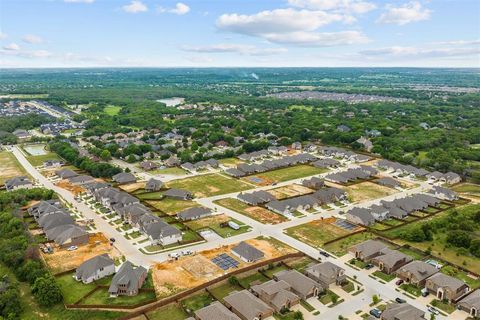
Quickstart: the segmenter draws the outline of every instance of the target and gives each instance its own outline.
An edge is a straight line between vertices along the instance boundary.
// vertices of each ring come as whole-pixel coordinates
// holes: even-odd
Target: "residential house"
[[[74,224],[68,224],[64,225],[61,225],[44,231],[47,239],[52,240],[58,245],[63,248],[68,247],[74,245],[78,246],[83,245],[88,243],[89,239],[89,234],[81,227]]]
[[[398,181],[390,177],[384,177],[377,180],[376,181],[377,184],[387,187],[395,189],[401,187],[401,183]]]
[[[193,319],[200,320],[212,320],[216,319],[221,320],[242,320],[238,316],[226,308],[221,302],[215,301],[209,305],[202,308],[196,311],[195,312],[195,318]]]
[[[378,205],[374,204],[369,207],[370,212],[372,216],[373,216],[375,220],[380,221],[387,219],[389,216],[388,217],[389,212],[388,208],[385,207],[381,205]]]
[[[224,303],[229,310],[233,311],[237,315],[243,320],[260,320],[265,319],[273,315],[274,311],[273,308],[270,307],[264,302],[247,290],[243,290],[241,291],[235,291],[231,293],[224,298]]]
[[[440,179],[441,182],[444,182],[448,184],[454,184],[459,183],[463,180],[462,179],[457,173],[451,172],[447,172],[447,173],[443,175]]]
[[[469,286],[464,282],[458,279],[439,272],[435,274],[426,280],[425,284],[425,288],[436,296],[437,299],[442,300],[447,300],[451,302],[454,302],[463,295],[469,291]]]
[[[147,235],[152,244],[159,244],[165,246],[172,244],[177,243],[182,240],[182,235],[181,231],[165,222],[162,220],[147,224],[142,227],[142,231]]]
[[[91,282],[108,276],[115,273],[115,267],[114,260],[109,257],[108,254],[102,254],[89,259],[85,261],[76,269],[75,278],[77,281],[81,281],[86,284]]]
[[[373,143],[367,138],[363,136],[356,140],[356,142],[363,146],[364,149],[369,152],[371,151],[373,147]]]
[[[51,159],[53,160],[48,160],[44,161],[43,166],[46,168],[56,168],[61,167],[64,163],[63,161],[55,159]]]
[[[438,186],[434,186],[430,192],[428,192],[438,198],[445,200],[452,201],[457,200],[459,197],[457,193],[449,189]]]
[[[118,271],[113,277],[108,291],[111,296],[121,296],[119,295],[133,296],[137,295],[145,280],[147,276],[147,269],[141,266],[134,267],[132,263],[126,260],[122,265]]]
[[[433,266],[422,261],[417,261],[417,260],[409,263],[397,269],[396,274],[399,278],[403,280],[407,283],[410,283],[419,287],[423,287],[425,285],[426,279],[437,273],[439,270]]]
[[[140,167],[144,170],[149,171],[158,169],[159,165],[156,163],[152,161],[144,161],[140,163]]]
[[[31,137],[31,135],[28,131],[21,129],[17,129],[11,133],[17,137],[17,138],[22,139],[27,139]]]
[[[70,184],[78,186],[94,182],[94,178],[88,175],[79,175],[69,178],[68,179],[68,180]]]
[[[252,286],[251,290],[254,294],[271,307],[277,312],[282,312],[301,302],[299,297],[291,291],[291,286],[286,282],[282,280],[279,281],[271,280],[264,283]]]
[[[157,179],[152,178],[146,183],[145,188],[145,190],[149,192],[160,191],[164,184],[163,183],[163,182]]]
[[[401,303],[403,304],[395,303],[388,303],[385,309],[382,313],[380,319],[385,320],[424,320],[425,312],[407,303]]]
[[[472,317],[480,317],[480,289],[477,289],[469,294],[465,297],[460,300],[457,305],[458,308],[466,312]]]
[[[132,183],[136,182],[136,178],[132,173],[126,172],[122,172],[117,174],[112,177],[113,181],[119,184],[125,184]]]
[[[367,262],[379,255],[383,249],[387,248],[387,245],[382,242],[375,240],[370,239],[359,244],[353,246],[349,248],[349,252],[353,254],[356,258]]]
[[[342,124],[342,125],[337,126],[337,131],[342,132],[350,132],[351,130],[352,129],[347,126]]]
[[[311,177],[313,178],[303,180],[302,183],[303,186],[316,190],[320,189],[325,186],[324,180],[321,179],[317,177]]]
[[[192,193],[188,191],[180,189],[176,189],[172,188],[164,192],[163,194],[165,197],[169,197],[184,200],[191,200],[193,197]]]
[[[233,254],[241,259],[246,262],[255,262],[264,258],[264,253],[247,243],[243,241],[237,245],[231,249],[231,250]]]
[[[305,270],[305,275],[310,278],[321,284],[323,288],[328,288],[330,284],[335,284],[339,285],[346,280],[345,269],[342,268],[332,263],[327,261],[328,262],[319,263],[309,267]]]
[[[20,177],[16,177],[6,180],[4,184],[7,191],[12,191],[20,189],[29,189],[34,187],[33,183],[25,176],[18,176]]]
[[[76,172],[70,169],[62,169],[55,172],[55,174],[61,179],[66,179],[74,177],[78,175]]]
[[[212,213],[211,209],[203,207],[192,207],[194,208],[189,208],[177,213],[177,218],[180,220],[184,221],[195,220],[212,215]]]
[[[368,226],[374,223],[375,219],[371,212],[371,210],[365,208],[355,207],[347,211],[345,216],[347,220],[356,224],[362,225],[364,226]]]
[[[318,296],[324,289],[321,284],[301,273],[295,270],[283,270],[273,275],[274,279],[278,281],[284,281],[291,286],[291,291],[300,297],[300,298],[305,300],[311,297]]]
[[[399,251],[386,248],[381,251],[380,255],[376,256],[371,260],[373,264],[377,266],[383,272],[387,274],[391,274],[401,267],[414,260],[409,256]]]
[[[295,150],[300,150],[302,149],[302,145],[301,142],[294,142],[293,144],[292,142],[291,148]]]

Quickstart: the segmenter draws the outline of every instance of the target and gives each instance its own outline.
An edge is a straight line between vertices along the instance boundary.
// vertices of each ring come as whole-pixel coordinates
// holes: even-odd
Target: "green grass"
[[[449,314],[456,310],[454,305],[453,305],[449,303],[445,303],[442,301],[436,299],[431,302],[431,305]]]
[[[7,180],[14,177],[23,175],[27,175],[26,171],[13,154],[7,151],[0,151],[0,172],[2,173],[0,176],[0,184],[3,184]]]
[[[230,178],[219,174],[207,174],[178,180],[174,180],[168,183],[168,188],[176,188],[188,190],[193,193],[197,197],[207,197],[247,190],[252,188],[251,186],[237,179]]]
[[[69,273],[56,278],[56,281],[60,287],[64,298],[64,302],[67,304],[73,304],[79,300],[89,292],[95,288],[97,284],[93,282],[89,284],[84,284],[81,282],[77,281],[72,277],[75,273]]]
[[[178,167],[170,167],[172,168],[159,169],[151,171],[150,172],[151,174],[158,175],[176,175],[180,176],[182,175],[186,175],[187,173],[188,172],[183,169]]]
[[[43,165],[45,161],[50,160],[63,160],[55,153],[50,152],[44,155],[30,156],[28,156],[26,157],[29,162],[34,166],[39,166]]]
[[[313,110],[313,106],[297,105],[292,105],[287,108],[290,110],[302,110],[311,111]]]
[[[289,236],[306,243],[314,247],[318,248],[322,247],[324,243],[346,235],[349,233],[347,230],[340,228],[330,223],[323,222],[319,220],[314,221],[286,229],[286,232]]]
[[[349,248],[354,245],[375,237],[374,234],[367,232],[358,233],[345,238],[328,244],[324,246],[324,249],[338,256],[342,256],[347,253]]]
[[[441,272],[448,275],[459,279],[463,281],[469,285],[472,289],[475,288],[479,288],[480,286],[480,278],[476,278],[476,279],[471,277],[465,272],[452,266],[446,266],[442,267]]]
[[[300,299],[300,303],[307,311],[311,312],[315,310],[315,308],[310,304],[306,301],[302,299],[301,301]]]
[[[179,305],[175,304],[171,304],[166,306],[165,306],[153,311],[147,313],[149,319],[152,320],[182,320],[187,319],[188,315]]]
[[[412,284],[406,283],[403,284],[399,287],[408,293],[416,297],[419,297],[421,294],[421,288],[418,287]]]
[[[264,208],[258,208],[260,213],[249,210],[249,209],[254,208],[234,198],[224,198],[226,199],[215,200],[214,203],[237,212],[241,214],[251,218],[259,222],[264,223],[268,223],[275,224],[289,220],[285,217]]]
[[[221,237],[226,238],[238,235],[250,231],[250,226],[246,225],[241,222],[237,220],[232,218],[228,218],[225,220],[225,216],[221,215],[220,220],[214,218],[219,217],[220,216],[213,216],[187,222],[185,224],[193,230],[198,231],[196,232],[207,229],[211,229]],[[225,227],[221,227],[221,221],[231,221],[236,223],[241,227],[237,230],[233,229],[227,226]]]
[[[451,189],[455,191],[460,193],[464,193],[474,195],[480,195],[480,185],[476,184],[467,183],[464,183],[453,186]]]
[[[135,195],[138,198],[142,200],[158,200],[162,199],[163,195],[163,191],[155,191],[157,192],[152,192]],[[135,194],[135,193],[136,192],[132,193]]]
[[[349,293],[355,290],[355,286],[353,282],[349,281],[346,281],[348,282],[344,284],[340,287],[346,292]]]
[[[320,295],[319,300],[322,304],[326,305],[332,302],[332,297],[336,296],[338,300],[339,298],[339,296],[333,292],[327,289],[325,292]]]
[[[210,304],[214,301],[211,296],[207,293],[206,292],[204,293],[198,294],[185,299],[180,302],[185,310],[190,310],[190,312],[194,312]]]
[[[273,275],[279,272],[284,270],[288,270],[288,268],[284,265],[282,264],[278,266],[273,267],[275,268],[267,269],[265,271],[265,275],[270,278],[273,278]]]
[[[223,302],[223,298],[230,294],[231,292],[236,291],[240,291],[243,289],[239,286],[236,286],[232,285],[228,282],[225,283],[220,285],[212,288],[208,288],[211,293],[215,298],[216,299]]]
[[[295,312],[291,311],[289,312],[284,314],[274,313],[274,319],[279,320],[295,320]]]
[[[155,208],[169,215],[172,215],[189,208],[201,206],[199,204],[193,201],[187,200],[182,200],[171,198],[164,198],[164,199],[157,201],[146,201],[147,203],[151,205]]]
[[[425,256],[425,254],[421,254],[423,253],[411,249],[406,247],[401,247],[398,249],[397,250],[411,257],[415,260],[422,260]]]
[[[381,271],[377,271],[373,272],[373,275],[385,281],[385,282],[389,282],[395,278],[395,275],[391,274],[391,275],[385,273]]]
[[[281,182],[295,179],[314,175],[324,173],[328,171],[328,169],[317,168],[312,166],[306,165],[299,165],[290,167],[274,170],[259,174],[248,176],[241,179],[251,182],[249,179],[251,177],[259,177],[267,180],[271,182]]]
[[[287,263],[289,267],[298,271],[301,273],[303,273],[306,269],[309,264],[314,263],[314,260],[309,257],[301,257],[303,258],[298,258],[293,261]]]
[[[124,296],[112,297],[111,298],[107,288],[103,288],[96,291],[91,295],[81,302],[86,305],[92,304],[97,305],[97,304],[108,305],[126,305],[124,306],[134,305],[154,300],[156,296],[155,297],[155,292],[141,292],[135,296]]]
[[[252,283],[254,282],[258,282],[262,283],[268,281],[269,279],[267,278],[262,274],[258,272],[257,272],[253,274],[239,279],[239,283],[243,286],[242,287],[249,289]]]
[[[367,265],[367,263],[362,261],[358,259],[351,259],[349,262],[350,264],[362,269]]]
[[[118,114],[121,111],[122,107],[113,105],[108,105],[104,107],[104,113],[110,116],[114,116]]]

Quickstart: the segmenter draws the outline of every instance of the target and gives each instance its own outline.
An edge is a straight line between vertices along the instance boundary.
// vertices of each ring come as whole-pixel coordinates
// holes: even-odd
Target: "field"
[[[98,285],[94,282],[87,284],[77,281],[72,277],[75,275],[74,271],[55,278],[57,283],[60,287],[64,298],[64,302],[67,304],[73,304],[78,301],[89,292],[95,288]]]
[[[218,174],[207,174],[173,181],[167,183],[169,188],[177,188],[191,191],[197,197],[207,197],[251,189],[252,187],[247,184],[236,179],[231,178]]]
[[[151,174],[158,175],[184,175],[188,173],[184,169],[177,167],[170,167],[172,168],[159,169],[151,171],[150,172]]]
[[[238,164],[243,163],[245,162],[237,158],[226,158],[224,159],[220,159],[219,162],[222,165],[228,167],[234,167]]]
[[[112,105],[109,105],[105,106],[105,107],[103,111],[105,111],[103,112],[110,116],[114,116],[118,114],[121,110],[122,108],[119,106]]]
[[[187,318],[188,316],[184,310],[179,305],[175,304],[172,304],[165,306],[151,312],[147,313],[148,317],[148,319],[153,320],[166,320],[164,319],[173,320],[183,320]]]
[[[110,297],[110,295],[107,288],[102,288],[96,290],[93,294],[89,295],[86,299],[82,301],[82,304],[91,305],[101,304],[106,305],[134,305],[154,300],[156,297],[154,291],[143,291],[139,292],[137,296],[126,296]]]
[[[132,193],[138,190],[146,188],[145,187],[146,182],[135,182],[137,183],[133,183],[121,185],[120,184],[119,188],[126,192],[131,193]]]
[[[265,224],[277,224],[282,222],[287,221],[287,218],[273,212],[264,208],[255,206],[250,206],[236,199],[232,198],[228,198],[224,199],[218,200],[214,202],[219,205],[237,212]]]
[[[290,167],[274,170],[259,174],[255,175],[248,176],[241,179],[254,183],[251,179],[253,177],[263,180],[257,184],[261,185],[270,184],[276,182],[280,182],[314,175],[323,173],[328,171],[328,169],[322,169],[307,165],[299,165]]]
[[[462,193],[467,195],[480,196],[480,185],[476,184],[467,183],[463,183],[453,186],[451,189],[459,193]]]
[[[30,156],[28,156],[26,157],[29,162],[35,167],[43,165],[44,162],[48,160],[62,160],[56,153],[52,153],[50,152],[44,155]]]
[[[193,230],[196,231],[207,229],[210,229],[214,231],[219,235],[224,238],[233,236],[247,232],[250,230],[250,226],[245,225],[239,221],[231,218],[223,213],[219,215],[215,215],[208,217],[196,220],[185,222],[185,224]],[[235,230],[229,227],[221,227],[220,224],[228,221],[232,221],[236,223],[240,226],[240,230]]]
[[[193,201],[185,200],[181,200],[170,198],[166,198],[159,201],[151,201],[149,200],[145,202],[168,215],[174,215],[178,212],[189,208],[201,206],[199,204]]]
[[[327,244],[324,249],[338,256],[342,256],[346,254],[348,249],[349,248],[354,245],[367,240],[376,237],[372,233],[366,232],[355,234],[340,240]]]
[[[153,279],[158,297],[166,297],[182,291],[186,289],[198,286],[208,281],[215,279],[224,274],[224,271],[212,262],[211,259],[223,253],[232,255],[230,251],[234,244],[200,252],[193,256],[182,257],[175,261],[169,261],[157,264],[153,268]],[[264,238],[258,238],[245,241],[260,250],[265,254],[265,259],[282,256],[286,254],[295,252],[293,249],[280,242]],[[242,268],[250,264],[236,259],[239,263],[239,268]]]
[[[286,186],[269,190],[268,192],[274,196],[277,200],[281,200],[287,198],[303,195],[308,194],[313,192],[313,190],[298,184],[294,184]]]
[[[109,242],[101,232],[96,234],[91,234],[90,237],[89,244],[77,247],[79,248],[74,251],[68,251],[65,249],[61,249],[57,247],[54,248],[54,253],[50,254],[42,254],[48,266],[52,272],[54,274],[76,268],[86,260],[93,257],[101,254],[108,253],[113,258],[121,256],[119,252],[109,244]],[[99,244],[94,243],[100,240]]]
[[[5,151],[0,151],[0,172],[2,173],[0,176],[0,184],[3,184],[7,180],[13,177],[22,175],[26,175],[26,171],[20,164],[12,153]]]
[[[353,185],[344,188],[348,193],[349,197],[352,202],[357,202],[374,199],[381,198],[398,192],[399,191],[389,188],[370,182],[364,182]]]

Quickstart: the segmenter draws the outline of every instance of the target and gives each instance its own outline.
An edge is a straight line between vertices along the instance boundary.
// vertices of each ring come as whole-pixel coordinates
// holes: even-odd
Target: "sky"
[[[0,68],[95,67],[475,67],[480,68],[480,0],[475,0],[279,0],[183,0],[179,1],[161,0],[0,0]]]

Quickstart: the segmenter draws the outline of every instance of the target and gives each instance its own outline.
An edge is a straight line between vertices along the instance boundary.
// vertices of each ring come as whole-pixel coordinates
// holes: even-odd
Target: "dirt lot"
[[[144,189],[146,184],[145,182],[136,182],[138,183],[134,183],[117,186],[121,189],[126,192],[130,193],[140,189]]]
[[[293,197],[299,196],[311,193],[314,191],[311,189],[298,184],[293,184],[286,186],[270,190],[268,192],[275,196],[277,200],[280,200],[288,198]]]
[[[262,223],[269,224],[275,224],[283,222],[287,220],[287,218],[261,207],[255,206],[250,206],[236,199],[232,198],[225,198],[214,202],[217,204],[225,207],[252,218]]]
[[[155,288],[157,293],[157,297],[165,297],[182,291],[186,289],[195,287],[214,279],[224,274],[224,271],[212,262],[211,259],[223,253],[226,253],[233,257],[230,251],[234,244],[200,252],[193,256],[183,257],[175,261],[170,261],[158,264],[153,267],[153,277]],[[295,252],[295,250],[281,243],[269,239],[259,238],[245,241],[265,253],[265,259],[269,259]],[[239,262],[239,268],[245,267],[249,264],[242,261],[237,258],[233,258]]]
[[[111,246],[110,245],[106,237],[101,233],[97,233],[95,234],[91,234],[88,245],[80,246],[76,251],[67,251],[66,249],[62,249],[58,247],[54,247],[54,253],[50,254],[46,254],[42,253],[42,255],[53,274],[76,268],[86,260],[93,257],[104,253],[108,253],[113,258],[121,256],[120,252]],[[100,243],[96,245],[96,241],[100,241]]]
[[[85,190],[83,187],[79,186],[73,185],[69,182],[66,180],[62,180],[55,184],[58,186],[71,192],[75,195],[85,192]]]
[[[352,202],[357,202],[379,198],[387,196],[398,192],[399,191],[387,187],[381,186],[372,182],[363,182],[358,184],[357,184],[344,188],[347,191]]]
[[[2,151],[0,154],[0,173],[1,171],[0,180],[0,184],[4,183],[6,179],[7,180],[13,177],[27,174],[23,168],[17,160],[13,154],[7,151]]]

